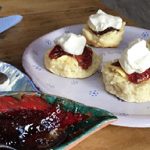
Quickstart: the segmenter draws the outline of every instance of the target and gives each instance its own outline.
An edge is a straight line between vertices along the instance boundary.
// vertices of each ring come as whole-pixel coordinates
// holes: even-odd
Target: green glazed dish
[[[59,142],[53,146],[52,149],[61,150],[66,149],[70,149],[87,137],[93,133],[106,126],[111,123],[117,119],[113,114],[105,110],[87,106],[77,102],[64,98],[61,97],[34,92],[22,92],[18,93],[14,92],[8,92],[7,94],[3,95],[0,96],[0,103],[2,102],[2,98],[5,97],[14,98],[18,103],[18,108],[20,107],[19,103],[21,104],[21,101],[24,101],[22,97],[32,97],[31,101],[33,102],[31,103],[29,107],[34,104],[38,106],[38,98],[45,100],[48,105],[57,106],[55,107],[60,107],[62,111],[60,112],[65,112],[66,117],[73,116],[75,116],[74,115],[79,117],[77,122],[72,124],[68,124],[69,118],[67,122],[66,120],[67,126],[68,127],[64,127],[65,129],[64,139],[56,142]],[[5,109],[0,109],[1,112],[7,113],[8,110],[9,112],[9,105],[6,112]],[[23,109],[29,106],[28,105],[23,103],[23,107],[21,107]],[[0,137],[2,132],[3,131],[0,131]],[[35,102],[34,98],[36,98],[37,99]],[[12,111],[12,106],[10,108]],[[35,111],[37,110],[34,107]],[[6,146],[10,146],[12,145],[8,145]],[[2,121],[1,118],[0,121]],[[85,119],[80,119],[83,118]]]

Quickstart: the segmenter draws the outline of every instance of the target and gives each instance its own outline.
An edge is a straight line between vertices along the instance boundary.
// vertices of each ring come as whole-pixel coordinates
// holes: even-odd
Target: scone
[[[128,102],[145,102],[150,101],[150,53],[150,49],[146,45],[146,41],[142,40],[137,40],[137,41],[131,44],[122,54],[120,59],[114,62],[110,62],[104,65],[102,72],[103,79],[106,91],[118,97],[123,100],[127,101]]]
[[[85,78],[90,76],[95,73],[98,69],[100,64],[100,56],[97,55],[91,48],[86,46],[86,40],[84,36],[80,35],[76,35],[72,33],[67,33],[69,34],[65,34],[60,37],[55,41],[56,45],[51,49],[47,51],[44,58],[44,62],[46,69],[53,73],[60,76],[70,78]]]
[[[87,41],[88,44],[93,46],[96,47],[104,47],[102,48],[111,47],[116,47],[119,45],[123,38],[125,28],[125,24],[126,24],[120,17],[114,16],[107,14],[101,10],[97,10],[99,11],[97,13],[90,16],[89,15],[89,19],[87,23],[84,27],[82,31],[82,34],[86,37]]]

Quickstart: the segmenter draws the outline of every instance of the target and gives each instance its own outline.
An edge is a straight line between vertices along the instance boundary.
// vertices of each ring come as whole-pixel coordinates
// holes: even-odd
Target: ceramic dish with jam
[[[104,110],[92,107],[87,106],[64,98],[35,92],[22,92],[18,93],[14,92],[8,92],[0,96],[0,146],[8,147],[15,149],[51,149],[51,148],[56,149],[69,149],[71,148],[91,134],[97,131],[111,123],[117,119],[114,115]]]

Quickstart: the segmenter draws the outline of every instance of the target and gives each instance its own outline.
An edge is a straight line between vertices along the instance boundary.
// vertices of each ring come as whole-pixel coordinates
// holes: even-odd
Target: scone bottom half
[[[63,56],[56,58],[58,59],[51,59],[49,56],[50,53],[52,49],[50,49],[45,53],[44,60],[44,64],[47,70],[59,76],[65,77],[68,78],[85,78],[90,76],[94,74],[99,68],[101,61],[101,57],[99,56],[93,51],[92,58],[92,62],[90,66],[86,69],[84,69],[80,66],[79,66],[78,62],[74,57],[67,55],[61,55]]]
[[[125,29],[125,24],[127,23],[123,22],[122,25],[121,29],[119,30],[111,30],[107,32],[105,32],[102,34],[95,34],[89,27],[87,23],[82,30],[82,33],[85,37],[87,41],[87,44],[98,48],[111,48],[118,47],[123,38]]]
[[[150,101],[150,79],[143,81],[137,84],[133,83],[132,82],[128,80],[128,76],[127,75],[122,68],[118,66],[114,66],[112,62],[109,62],[103,66],[102,73],[103,80],[105,88],[108,93],[112,94],[121,99],[128,102],[134,102],[139,103],[146,102]]]

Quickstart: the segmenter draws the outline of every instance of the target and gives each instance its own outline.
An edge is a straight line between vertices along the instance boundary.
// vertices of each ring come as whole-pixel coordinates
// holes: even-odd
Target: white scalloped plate
[[[30,44],[26,49],[23,56],[23,65],[25,70],[32,79],[36,86],[43,92],[68,98],[90,106],[92,106],[105,109],[111,112],[118,117],[118,121],[114,122],[113,125],[133,127],[150,127],[150,102],[142,103],[141,104],[124,102],[118,99],[114,96],[108,93],[104,90],[104,86],[102,82],[102,79],[100,71],[88,78],[84,79],[71,79],[60,77],[49,72],[44,68],[43,61],[43,57],[48,48],[52,47],[54,44],[54,39],[64,33],[71,32],[78,34],[81,32],[83,25],[79,24],[80,25],[75,25],[64,27],[49,33],[39,38]],[[126,26],[124,39],[123,40],[118,48],[93,48],[98,55],[103,55],[103,61],[112,60],[118,58],[123,49],[127,46],[129,42],[136,38],[141,38],[146,39],[150,38],[150,30],[128,26]]]

